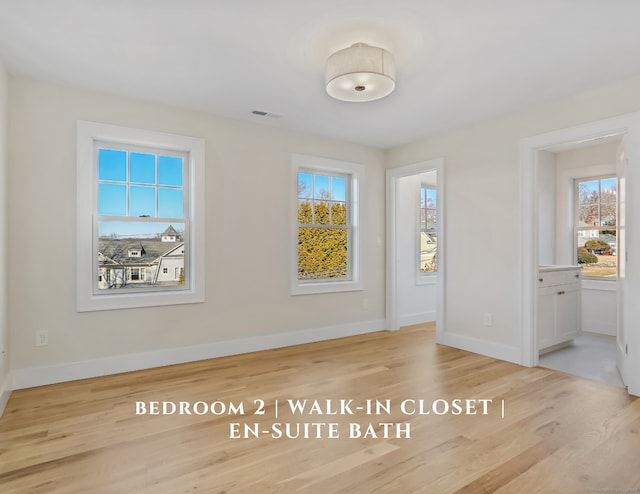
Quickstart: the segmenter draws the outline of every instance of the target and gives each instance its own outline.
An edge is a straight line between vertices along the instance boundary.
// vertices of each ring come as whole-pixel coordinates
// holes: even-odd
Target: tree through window
[[[348,218],[347,192],[350,177],[315,173],[309,171],[299,171],[298,177],[298,280],[339,279],[350,278],[349,246],[351,230]]]
[[[292,294],[299,294],[354,290],[362,289],[359,266],[361,244],[359,234],[364,169],[363,165],[309,156],[293,155],[292,163],[295,182],[295,209],[294,262],[292,277]]]

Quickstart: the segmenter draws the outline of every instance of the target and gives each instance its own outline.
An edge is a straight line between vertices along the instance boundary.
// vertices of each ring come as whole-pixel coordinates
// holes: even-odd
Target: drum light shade
[[[393,55],[382,48],[370,46],[364,43],[356,43],[350,47],[339,51],[330,56],[327,62],[325,74],[326,91],[331,96],[339,100],[351,102],[363,102],[376,100],[385,97],[394,90],[396,73]]]

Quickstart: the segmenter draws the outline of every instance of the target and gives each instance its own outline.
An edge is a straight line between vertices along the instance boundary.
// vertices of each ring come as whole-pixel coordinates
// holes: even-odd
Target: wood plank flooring
[[[434,325],[421,325],[392,331],[17,391],[13,392],[0,423],[0,492],[5,493],[356,493],[557,493],[640,492],[640,402],[621,389],[542,368],[527,368],[434,344]],[[150,410],[153,402],[189,405],[192,415],[136,414],[136,401]],[[455,400],[487,400],[487,414],[482,414],[482,402],[476,401],[475,414],[456,414]],[[310,438],[286,437],[286,424],[290,424],[289,435],[306,422],[308,434]],[[287,400],[307,400],[304,414],[292,411]],[[215,412],[196,416],[193,411],[213,403]],[[367,404],[375,411],[376,399],[384,408],[368,415]],[[421,401],[427,414],[413,414]],[[232,404],[245,414],[228,414]]]

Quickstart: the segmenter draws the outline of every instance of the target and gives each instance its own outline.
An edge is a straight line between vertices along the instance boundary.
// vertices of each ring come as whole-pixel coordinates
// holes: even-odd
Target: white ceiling
[[[640,74],[640,0],[11,0],[0,0],[0,55],[12,75],[102,91],[189,108],[291,130],[386,148],[460,125],[511,112]],[[397,90],[384,100],[366,103],[348,103],[332,100],[324,91],[324,64],[331,52],[361,41],[391,50],[397,63]],[[278,118],[251,115],[252,109],[282,115]]]

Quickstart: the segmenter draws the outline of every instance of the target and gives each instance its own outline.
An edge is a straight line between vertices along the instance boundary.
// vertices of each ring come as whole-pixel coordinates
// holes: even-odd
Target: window
[[[146,268],[134,267],[128,269],[128,280],[135,282],[141,282],[145,281]],[[99,281],[102,281],[102,275],[98,275]]]
[[[78,311],[199,302],[203,300],[204,280],[197,274],[202,272],[204,227],[203,198],[204,145],[201,139],[80,121],[78,125],[78,233]],[[183,270],[185,276],[178,281],[159,277],[158,272],[163,261],[170,257],[173,265]]]
[[[298,280],[351,279],[348,244],[352,233],[347,217],[347,187],[350,177],[333,175],[314,173],[310,171],[298,171]]]
[[[615,279],[617,275],[617,260],[616,256],[617,244],[617,180],[615,176],[582,178],[575,181],[575,202],[576,208],[574,226],[576,245],[576,255],[578,264],[582,266],[583,276],[601,279]]]
[[[437,271],[437,192],[435,186],[422,184],[420,191],[420,215],[419,238],[419,267],[420,273],[433,273]]]
[[[101,257],[98,268],[98,272],[126,267],[132,263],[146,262],[145,270],[149,270],[152,274],[146,283],[97,283],[97,290],[119,290],[124,289],[149,290],[165,289],[169,286],[178,287],[178,283],[158,283],[153,271],[157,270],[163,257],[180,245],[188,241],[188,219],[185,214],[188,195],[184,185],[188,179],[187,153],[181,152],[96,141],[94,145],[97,159],[97,193],[98,253]],[[139,268],[131,267],[126,281],[144,281]]]
[[[362,289],[359,266],[360,260],[360,209],[362,185],[364,178],[364,167],[361,165],[308,156],[293,155],[295,202],[294,241],[292,246],[295,250],[292,283],[292,294],[319,293]]]

